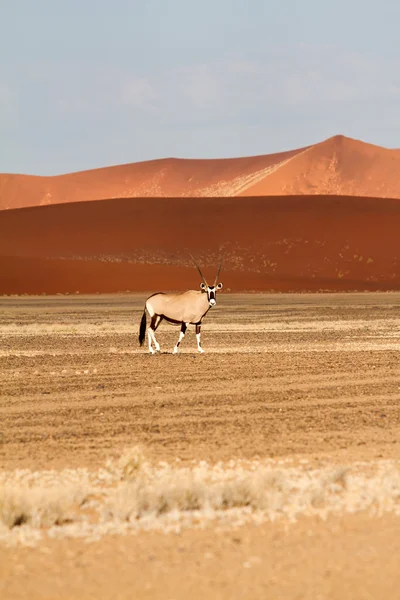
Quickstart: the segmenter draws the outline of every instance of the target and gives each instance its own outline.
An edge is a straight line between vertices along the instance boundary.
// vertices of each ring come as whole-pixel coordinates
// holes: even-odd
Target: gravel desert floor
[[[206,598],[398,598],[400,576],[400,294],[220,294],[216,305],[205,318],[202,331],[203,355],[197,355],[195,335],[190,328],[177,355],[171,354],[180,330],[162,323],[157,333],[162,353],[152,356],[138,346],[137,336],[145,295],[26,297],[2,297],[0,303],[0,598],[147,598],[151,599]]]

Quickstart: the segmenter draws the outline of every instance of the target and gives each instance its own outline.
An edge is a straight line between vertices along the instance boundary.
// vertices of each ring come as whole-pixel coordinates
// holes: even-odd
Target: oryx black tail
[[[145,338],[146,328],[146,309],[145,309],[141,320],[139,334],[139,338],[138,336],[140,346],[142,346]]]

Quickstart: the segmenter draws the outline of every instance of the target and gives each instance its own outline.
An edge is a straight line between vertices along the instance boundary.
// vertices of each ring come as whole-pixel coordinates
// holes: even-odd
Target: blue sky
[[[308,145],[339,133],[388,147],[400,147],[400,4],[395,0],[335,0],[274,0],[112,0],[2,0],[0,7],[0,171],[49,175],[169,156],[206,158],[264,154]]]

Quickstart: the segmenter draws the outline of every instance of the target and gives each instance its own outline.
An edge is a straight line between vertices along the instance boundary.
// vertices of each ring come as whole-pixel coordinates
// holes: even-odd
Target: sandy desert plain
[[[130,186],[124,195],[118,187],[116,171],[62,176],[76,193],[71,203],[60,193],[60,178],[23,180],[4,175],[0,195],[0,351],[0,595],[1,599],[142,598],[154,599],[205,598],[398,598],[400,578],[400,273],[398,269],[399,190],[392,170],[399,153],[339,137],[301,151],[242,160],[242,171],[222,174],[209,162],[169,166],[161,173],[152,165],[124,167],[122,180]],[[205,355],[197,354],[194,332],[188,331],[178,355],[171,354],[179,329],[163,324],[157,332],[162,352],[152,357],[138,345],[137,334],[146,296],[157,289],[199,288],[198,274],[186,257],[189,249],[200,258],[207,278],[213,276],[221,247],[226,255],[217,305],[206,316],[201,333]],[[37,202],[50,183],[61,196]],[[364,164],[371,177],[355,178]],[[194,189],[179,187],[182,176]],[[148,187],[150,180],[170,187]],[[386,194],[383,181],[392,185]]]
[[[194,333],[187,334],[179,356],[170,353],[177,336],[176,328],[165,326],[158,330],[163,353],[152,357],[137,345],[137,328],[145,298],[141,295],[1,299],[0,332],[1,445],[0,564],[1,598],[187,598],[248,598],[271,593],[272,597],[394,598],[398,596],[400,536],[400,438],[399,293],[366,294],[237,295],[220,293],[217,306],[206,317],[203,336],[205,355],[196,354]]]

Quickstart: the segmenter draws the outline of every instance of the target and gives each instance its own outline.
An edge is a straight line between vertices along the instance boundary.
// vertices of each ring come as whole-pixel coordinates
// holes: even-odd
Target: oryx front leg
[[[182,323],[181,325],[181,329],[178,341],[174,348],[173,352],[174,354],[178,353],[178,349],[181,342],[185,335],[187,327],[187,325],[186,323]]]
[[[155,331],[157,328],[161,320],[161,317],[155,315],[151,318],[151,322],[150,325],[148,329],[148,336],[149,352],[154,355],[154,351],[152,347],[152,343],[153,341],[156,351],[159,352],[160,350],[160,346],[155,337]]]
[[[197,324],[196,327],[196,336],[198,348],[198,350],[200,353],[204,353],[204,351],[201,346],[201,324]]]

